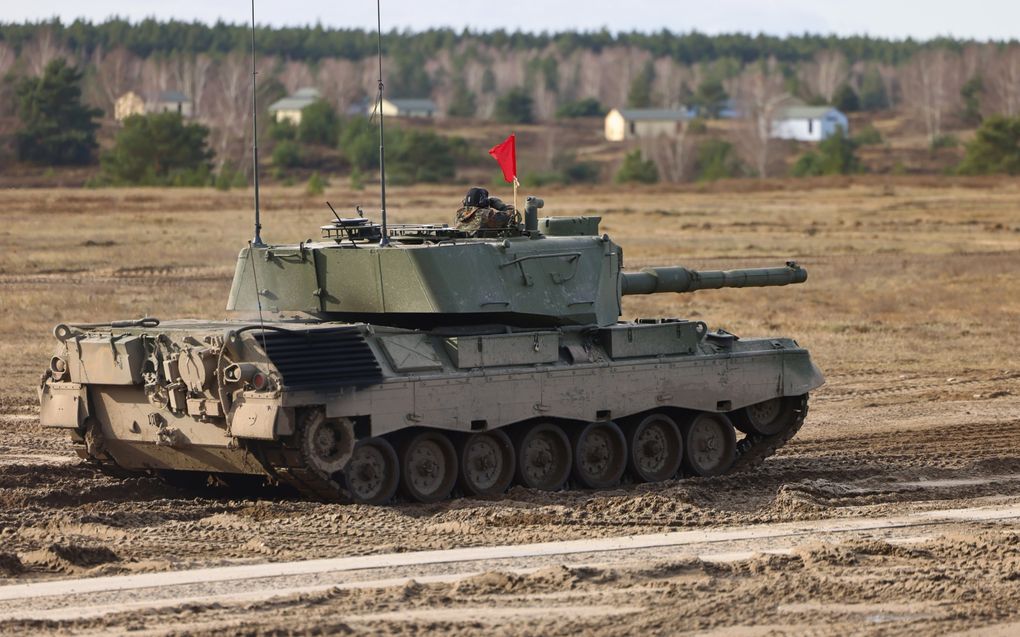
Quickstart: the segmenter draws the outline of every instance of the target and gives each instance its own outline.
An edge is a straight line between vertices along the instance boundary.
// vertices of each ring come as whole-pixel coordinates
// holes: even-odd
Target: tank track
[[[321,474],[310,466],[299,447],[290,438],[281,446],[262,446],[254,450],[267,470],[276,480],[293,488],[307,498],[329,502],[349,502],[349,496],[343,485],[333,479]],[[799,396],[800,403],[794,411],[795,417],[785,429],[779,433],[769,436],[748,434],[738,442],[736,448],[737,458],[727,474],[750,470],[759,467],[769,457],[773,455],[799,432],[808,414],[808,395]]]
[[[753,469],[759,466],[769,457],[773,455],[799,432],[806,418],[808,411],[808,400],[809,396],[806,394],[799,397],[800,402],[795,411],[796,416],[786,429],[776,434],[768,436],[749,434],[737,442],[737,458],[734,464],[727,473],[733,473]]]
[[[306,498],[326,502],[349,502],[349,495],[343,484],[332,478],[324,475],[310,466],[295,438],[289,438],[278,444],[257,444],[250,449],[260,461],[270,476],[280,483],[289,486]],[[736,473],[755,469],[791,440],[800,431],[808,412],[808,394],[799,397],[800,403],[794,411],[795,417],[783,431],[770,436],[749,434],[737,442],[736,450],[737,458],[727,474]],[[86,463],[106,475],[121,479],[141,476],[145,473],[123,469],[103,453],[89,453],[87,444],[82,444],[79,453]]]
[[[310,499],[328,502],[344,502],[349,500],[349,496],[344,486],[333,479],[324,475],[312,468],[299,447],[294,444],[294,438],[284,441],[282,446],[259,445],[254,451],[269,474],[279,482],[296,490],[303,496]]]

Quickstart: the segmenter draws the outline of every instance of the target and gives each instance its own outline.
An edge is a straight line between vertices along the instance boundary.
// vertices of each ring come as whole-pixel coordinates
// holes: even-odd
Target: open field
[[[0,548],[0,585],[316,559],[378,556],[374,563],[295,574],[290,564],[225,585],[223,571],[174,589],[117,580],[97,592],[64,598],[61,593],[0,587],[0,631],[260,634],[283,630],[390,633],[648,634],[685,632],[711,634],[1009,634],[1020,629],[1020,188],[1015,180],[859,179],[826,181],[734,182],[675,190],[560,189],[543,191],[547,214],[598,214],[604,230],[623,246],[627,267],[674,264],[708,269],[801,262],[810,272],[808,284],[764,290],[732,290],[626,298],[624,316],[691,316],[744,336],[789,335],[810,349],[826,377],[799,436],[756,473],[552,495],[516,488],[500,502],[464,499],[431,506],[356,507],[280,499],[238,499],[222,492],[187,496],[151,480],[119,481],[96,474],[72,460],[69,443],[37,426],[34,390],[49,354],[54,323],[139,317],[221,317],[237,251],[250,236],[250,193],[206,190],[53,190],[0,192]],[[388,554],[680,532],[705,532],[668,545],[554,548],[541,555],[481,551],[471,560],[404,562]],[[315,237],[330,212],[296,188],[263,191],[265,238],[281,243]],[[392,188],[391,222],[452,221],[463,187]],[[377,208],[375,192],[328,188],[327,195],[338,209]]]

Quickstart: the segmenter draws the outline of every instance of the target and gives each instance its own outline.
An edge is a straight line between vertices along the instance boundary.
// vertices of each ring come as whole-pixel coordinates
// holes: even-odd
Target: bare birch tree
[[[46,28],[39,31],[34,38],[23,47],[21,57],[26,63],[27,72],[31,76],[40,76],[50,62],[60,57],[69,57],[50,28]]]
[[[642,144],[643,156],[652,158],[662,179],[671,183],[679,183],[686,180],[693,161],[692,150],[693,145],[689,135],[689,126],[687,122],[679,122],[676,136],[661,135]]]
[[[216,156],[215,161],[218,169],[228,162],[237,166],[245,166],[244,158],[251,139],[251,94],[252,88],[251,59],[248,55],[233,51],[225,57],[215,66],[210,84],[211,108],[206,111],[203,119],[210,127],[210,145]]]
[[[315,79],[312,72],[307,63],[300,61],[287,61],[283,65],[278,75],[280,81],[290,95],[302,88],[311,87],[316,87]]]
[[[199,117],[204,113],[207,106],[206,93],[209,82],[212,63],[212,59],[207,54],[198,54],[178,57],[171,69],[171,82],[191,99],[194,117]]]
[[[95,80],[101,107],[109,113],[113,113],[113,108],[118,98],[128,91],[137,87],[139,83],[141,70],[141,61],[126,49],[121,47],[105,53],[98,46],[92,57],[92,62],[95,72]]]
[[[343,59],[329,58],[319,63],[315,83],[322,92],[323,97],[342,113],[352,104],[366,93],[366,87],[361,83],[362,71],[357,62]]]
[[[991,62],[986,85],[992,96],[992,107],[994,112],[1011,117],[1020,115],[1020,46],[1012,45],[1007,48],[998,51]]]
[[[769,61],[750,66],[735,82],[731,93],[735,98],[741,117],[740,125],[737,131],[737,141],[746,158],[755,168],[759,177],[763,178],[768,176],[772,149],[775,144],[772,133],[773,126],[782,104],[790,99],[790,95],[786,92],[783,77],[774,58]]]
[[[815,56],[813,61],[803,66],[801,76],[810,91],[815,95],[822,97],[827,103],[831,103],[837,90],[848,79],[849,69],[846,57],[840,52],[829,48],[818,52]]]
[[[933,49],[918,53],[904,69],[903,84],[904,100],[911,113],[920,119],[924,125],[926,133],[933,143],[942,134],[945,120],[948,115],[958,110],[961,99],[960,90],[964,81],[961,60],[958,55],[945,49]]]

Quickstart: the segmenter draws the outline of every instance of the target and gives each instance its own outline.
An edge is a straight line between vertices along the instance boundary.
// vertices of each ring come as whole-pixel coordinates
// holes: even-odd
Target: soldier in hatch
[[[482,188],[471,188],[462,202],[462,207],[457,211],[456,220],[457,229],[466,231],[471,236],[478,236],[487,232],[504,230],[519,222],[519,216],[513,206],[505,203],[497,197],[490,197],[488,191]]]

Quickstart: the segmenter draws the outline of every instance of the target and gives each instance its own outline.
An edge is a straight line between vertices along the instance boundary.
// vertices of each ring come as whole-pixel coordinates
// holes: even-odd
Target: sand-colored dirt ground
[[[828,381],[812,398],[811,411],[799,436],[757,472],[720,478],[551,494],[515,489],[503,501],[459,500],[432,506],[356,507],[283,499],[276,492],[245,499],[226,492],[183,494],[149,479],[120,481],[96,474],[73,461],[68,442],[37,425],[34,391],[52,345],[49,331],[55,323],[138,317],[221,317],[236,254],[250,235],[250,193],[203,190],[100,190],[2,191],[0,198],[0,587],[49,580],[241,564],[619,536],[695,529],[758,528],[803,521],[804,534],[778,554],[759,541],[723,547],[737,558],[720,561],[655,551],[613,558],[482,564],[480,574],[352,589],[343,586],[252,601],[194,601],[78,619],[6,615],[0,603],[0,633],[42,632],[241,633],[308,632],[606,634],[937,634],[972,630],[1004,635],[1020,629],[1020,529],[1015,518],[964,520],[909,531],[827,534],[811,524],[830,519],[873,519],[966,508],[1016,506],[1020,496],[1020,183],[990,179],[950,183],[861,179],[850,182],[778,182],[763,190],[738,184],[680,191],[561,190],[544,192],[548,214],[598,214],[604,230],[624,247],[626,267],[677,264],[698,268],[779,265],[792,258],[810,270],[806,285],[764,290],[734,290],[626,299],[625,316],[691,316],[744,336],[788,335],[810,349]],[[325,206],[295,190],[264,191],[265,237],[278,242],[306,240],[331,218]],[[451,221],[463,187],[392,189],[390,222]],[[377,207],[374,192],[326,191],[337,208]]]

